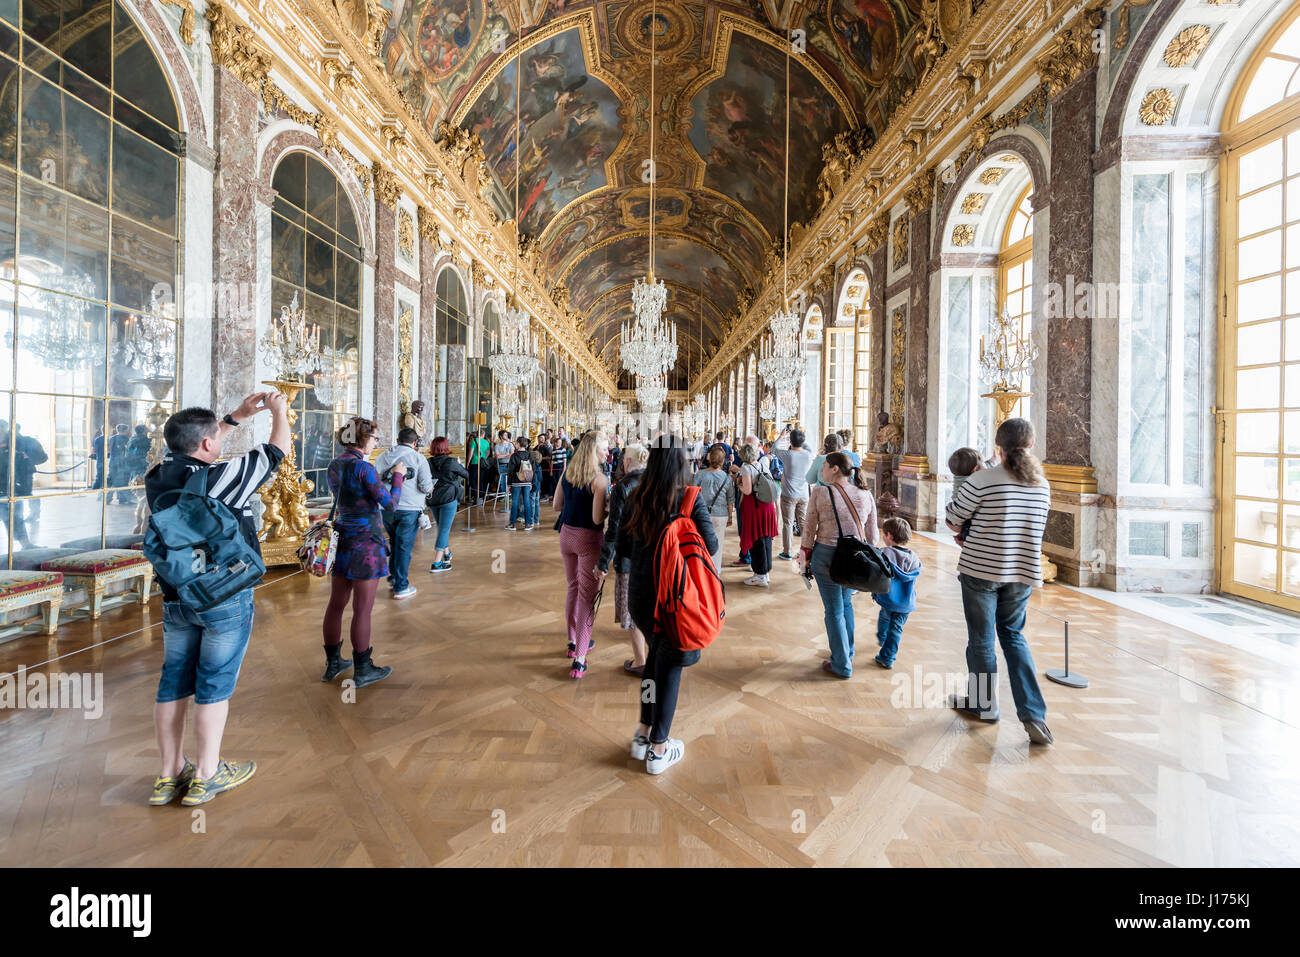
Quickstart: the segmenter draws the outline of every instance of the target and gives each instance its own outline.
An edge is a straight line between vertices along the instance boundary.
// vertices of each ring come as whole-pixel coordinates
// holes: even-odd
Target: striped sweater
[[[1050,489],[1045,479],[1038,487],[1020,484],[1003,466],[978,470],[966,480],[954,495],[946,510],[946,520],[952,527],[970,521],[958,566],[958,572],[979,579],[996,582],[1017,582],[1032,586],[1041,585],[1041,545],[1050,504]]]

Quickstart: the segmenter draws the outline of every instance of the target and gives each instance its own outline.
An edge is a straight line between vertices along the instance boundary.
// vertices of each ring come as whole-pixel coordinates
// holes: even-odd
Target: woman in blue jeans
[[[426,504],[430,507],[437,530],[437,535],[434,558],[430,568],[432,574],[451,570],[450,533],[461,495],[459,482],[469,483],[469,472],[450,453],[449,440],[442,435],[434,439],[430,446],[429,464],[431,476],[435,481],[434,488],[426,498]]]
[[[803,529],[802,550],[806,568],[810,565],[823,602],[826,628],[831,658],[821,663],[825,672],[843,680],[851,677],[855,649],[854,632],[853,589],[843,587],[831,580],[830,567],[837,540],[842,536],[853,537],[873,545],[880,543],[874,499],[869,490],[854,485],[849,478],[855,473],[850,459],[842,452],[835,451],[826,456],[819,473],[820,483],[811,492]]]
[[[946,510],[947,527],[959,532],[964,522],[971,523],[964,537],[958,569],[968,633],[966,656],[968,668],[967,696],[952,698],[951,705],[962,714],[988,722],[998,721],[996,640],[1002,645],[1017,714],[1032,742],[1047,745],[1054,739],[1045,722],[1045,704],[1037,681],[1032,654],[1022,632],[1027,618],[1027,605],[1033,586],[1041,584],[1041,547],[1050,501],[1050,489],[1037,459],[1030,453],[1035,437],[1031,422],[1020,417],[1006,420],[998,429],[994,440],[1001,453],[1001,465],[975,471],[954,495]]]

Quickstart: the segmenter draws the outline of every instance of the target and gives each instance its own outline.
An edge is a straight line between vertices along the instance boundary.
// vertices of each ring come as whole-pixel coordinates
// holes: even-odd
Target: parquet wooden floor
[[[71,622],[52,639],[31,636],[0,646],[0,673],[58,658],[42,671],[103,672],[107,705],[97,721],[72,710],[0,710],[0,865],[783,865],[1004,866],[1294,865],[1300,862],[1300,724],[1294,699],[1298,673],[1064,588],[1036,591],[1028,631],[1039,670],[1061,667],[1061,618],[1071,619],[1071,665],[1093,681],[1083,692],[1042,681],[1056,746],[1031,749],[1018,721],[975,726],[942,707],[905,707],[905,693],[964,670],[964,630],[952,548],[925,539],[916,543],[926,567],[895,672],[872,665],[875,612],[868,597],[857,598],[859,661],[852,681],[830,679],[819,669],[826,650],[820,601],[780,564],[767,591],[742,587],[743,570],[728,569],[728,624],[719,642],[685,674],[674,734],[687,742],[686,760],[660,778],[626,757],[637,716],[638,683],[620,670],[629,647],[612,624],[612,593],[601,608],[590,673],[581,683],[566,677],[562,566],[552,531],[506,533],[498,517],[453,540],[456,568],[450,575],[427,575],[431,533],[423,533],[412,568],[419,595],[400,604],[381,596],[375,611],[376,659],[395,668],[393,676],[344,703],[337,684],[321,684],[320,616],[328,586],[300,574],[283,576],[258,590],[255,633],[231,710],[224,753],[260,763],[251,783],[208,804],[201,823],[178,806],[153,810],[145,805],[157,767],[151,714],[161,653],[160,604],[114,608],[97,623]],[[1005,680],[1002,712],[1014,716]]]

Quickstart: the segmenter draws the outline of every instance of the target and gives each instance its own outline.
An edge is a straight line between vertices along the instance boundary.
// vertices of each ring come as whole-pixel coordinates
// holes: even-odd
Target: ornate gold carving
[[[966,223],[956,225],[952,235],[952,245],[960,247],[965,247],[973,244],[975,236],[975,228],[972,224]]]
[[[895,269],[907,264],[908,259],[910,238],[910,216],[902,216],[894,222],[892,240],[892,262]]]
[[[165,4],[175,6],[182,10],[182,17],[179,32],[180,38],[185,44],[190,45],[194,43],[195,14],[192,0],[160,0]]]
[[[401,189],[397,176],[377,160],[372,167],[372,172],[376,199],[390,208],[395,208],[401,195]]]
[[[270,70],[270,56],[258,43],[252,30],[236,22],[223,5],[211,2],[206,9],[205,15],[210,24],[211,48],[213,62],[228,69],[244,84],[255,87],[267,76]]]
[[[934,167],[923,171],[914,178],[905,193],[903,197],[910,210],[915,214],[922,213],[932,206],[935,194],[934,181]]]
[[[979,214],[982,210],[990,194],[977,192],[969,194],[963,198],[960,209],[963,214]]]
[[[1071,24],[1058,33],[1045,52],[1035,59],[1035,66],[1043,82],[1047,85],[1049,97],[1054,98],[1068,87],[1086,71],[1096,65],[1099,53],[1094,49],[1093,31],[1100,27],[1105,15],[1101,7],[1104,0],[1097,0],[1095,5],[1082,11]]]
[[[1177,68],[1187,65],[1202,53],[1210,41],[1211,31],[1209,26],[1202,24],[1185,27],[1171,40],[1164,51],[1163,60],[1168,66]]]
[[[939,8],[943,5],[941,0],[931,0],[923,6],[920,14],[921,24],[917,31],[917,39],[912,52],[913,63],[922,82],[933,69],[954,38],[941,31],[941,21],[943,14]],[[963,7],[969,12],[969,5],[963,2],[954,2],[948,0],[948,6],[954,8]],[[955,33],[960,31],[960,22],[952,26]],[[953,19],[950,12],[949,19]]]
[[[422,240],[434,243],[438,241],[439,224],[431,210],[425,206],[419,206],[417,210],[417,217],[418,233]]]
[[[826,205],[854,172],[866,154],[875,145],[875,136],[869,128],[861,127],[855,130],[840,133],[829,143],[823,145],[822,154],[824,166],[818,178],[817,184],[821,205]]]
[[[1139,106],[1139,116],[1142,123],[1149,126],[1163,126],[1173,117],[1176,101],[1172,91],[1166,88],[1157,88],[1147,92]]]
[[[398,247],[402,254],[409,260],[413,260],[415,255],[416,230],[414,220],[409,211],[404,207],[398,210],[397,223],[397,229]]]
[[[403,413],[408,410],[411,397],[412,375],[412,357],[414,349],[413,310],[410,305],[403,304],[403,308],[398,318],[398,394]]]
[[[1116,30],[1111,46],[1117,51],[1123,50],[1128,44],[1131,37],[1130,30],[1130,16],[1129,12],[1131,8],[1145,7],[1154,0],[1124,0],[1117,12]],[[1209,0],[1213,3],[1217,0]]]
[[[866,241],[865,248],[869,251],[873,251],[885,243],[889,235],[890,217],[888,212],[882,212],[872,219],[866,231]]]
[[[899,428],[896,436],[897,448],[902,449],[905,402],[905,367],[906,363],[905,342],[905,323],[906,311],[904,307],[900,306],[893,311],[891,326],[891,362],[890,421]]]
[[[998,183],[1008,170],[1002,167],[990,167],[982,172],[978,177],[978,181],[985,185],[992,185]]]

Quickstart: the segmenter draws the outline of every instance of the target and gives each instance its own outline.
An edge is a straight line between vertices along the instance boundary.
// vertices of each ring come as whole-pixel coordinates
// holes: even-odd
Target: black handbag
[[[832,510],[835,517],[839,535],[830,564],[830,577],[835,584],[856,590],[874,593],[885,593],[890,590],[893,573],[892,565],[876,547],[857,538],[844,536],[833,498],[835,485],[827,488],[832,497]],[[861,521],[847,493],[839,489],[860,528]]]

